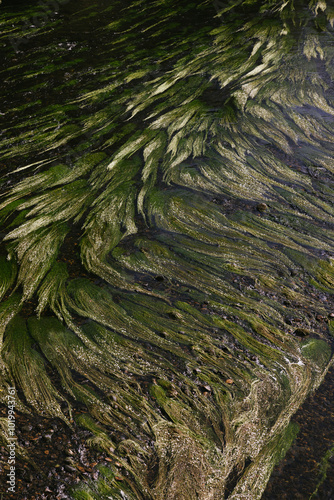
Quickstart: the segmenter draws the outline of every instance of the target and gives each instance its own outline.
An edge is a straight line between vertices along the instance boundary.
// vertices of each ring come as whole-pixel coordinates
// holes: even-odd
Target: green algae
[[[2,298],[11,287],[14,284],[17,273],[17,267],[15,261],[9,260],[2,254],[0,257],[0,297]]]
[[[123,500],[129,498],[128,493],[131,495],[131,489],[129,493],[129,488],[126,483],[126,478],[123,478],[120,474],[108,467],[100,466],[98,468],[100,476],[96,483],[85,487],[78,487],[70,492],[72,496],[75,500],[98,500],[101,498],[111,498],[117,500]]]
[[[310,392],[319,385],[332,359],[325,330],[318,329],[314,338],[309,312],[325,314],[329,306],[319,302],[316,289],[330,297],[333,289],[332,253],[333,249],[332,168],[333,102],[329,81],[332,76],[333,52],[327,36],[332,36],[333,14],[326,2],[311,2],[309,11],[299,2],[229,2],[218,16],[209,0],[198,5],[171,1],[137,2],[133,10],[116,3],[104,8],[105,26],[94,15],[94,5],[80,11],[75,20],[92,23],[100,53],[93,70],[85,59],[86,45],[78,40],[77,55],[66,62],[62,58],[72,43],[54,43],[51,36],[45,48],[35,46],[35,37],[57,32],[60,23],[39,28],[30,39],[34,51],[18,54],[15,65],[0,70],[10,84],[33,93],[33,102],[8,102],[4,111],[17,120],[8,122],[0,143],[4,161],[14,161],[6,176],[12,181],[0,205],[0,216],[6,234],[2,252],[0,324],[3,334],[1,388],[12,383],[21,389],[26,401],[22,409],[59,417],[71,424],[73,406],[80,401],[88,410],[76,423],[92,432],[88,445],[105,451],[122,471],[100,467],[101,477],[92,484],[81,485],[71,493],[74,498],[185,499],[224,498],[259,499],[273,467],[291,443],[296,430],[289,420]],[[302,341],[285,320],[297,310],[308,336]],[[16,13],[7,13],[0,38],[17,34]],[[59,70],[67,83],[60,87],[48,81]],[[35,301],[27,321],[18,315],[31,300]],[[55,387],[45,370],[52,368],[61,382]],[[39,98],[42,91],[51,94],[47,103]]]
[[[87,444],[91,447],[96,448],[100,450],[105,451],[109,453],[114,451],[115,445],[110,439],[107,434],[103,432],[103,428],[99,427],[92,419],[89,415],[80,415],[77,419],[77,423],[82,427],[86,428],[94,434],[94,437],[88,439]]]
[[[334,452],[334,447],[332,446],[326,451],[318,465],[318,472],[319,480],[316,487],[314,491],[309,498],[309,500],[313,499],[311,498],[316,498],[318,492],[322,484],[323,484],[327,477],[328,470],[330,467],[330,461],[333,456]]]
[[[331,355],[331,349],[329,345],[325,342],[321,340],[315,339],[311,339],[309,340],[301,342],[301,349],[304,357],[311,360],[321,368],[323,369],[328,363],[330,359]]]
[[[28,332],[25,320],[17,315],[8,324],[4,338],[2,349],[2,358],[5,364],[8,377],[12,382],[13,386],[21,387],[24,392],[27,404],[43,415],[54,416],[63,416],[59,403],[60,397],[58,392],[53,386],[45,370],[44,362],[42,357],[33,347],[33,341]]]

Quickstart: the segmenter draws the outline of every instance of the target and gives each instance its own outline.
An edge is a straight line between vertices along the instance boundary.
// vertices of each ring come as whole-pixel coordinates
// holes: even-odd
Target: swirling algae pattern
[[[81,484],[70,493],[75,499],[260,499],[273,467],[291,444],[297,430],[289,420],[308,395],[319,386],[331,364],[330,334],[334,325],[318,327],[311,317],[330,314],[334,280],[333,143],[333,34],[334,10],[325,2],[231,0],[220,7],[217,2],[142,1],[85,3],[69,24],[56,13],[23,40],[9,67],[1,69],[3,83],[20,97],[3,102],[6,123],[0,138],[3,172],[0,214],[3,230],[1,257],[1,395],[12,385],[20,389],[19,410],[62,419],[72,427],[72,408],[78,400],[88,408],[76,423],[92,431],[89,445],[104,450],[114,462],[110,467],[100,467],[100,478],[93,484]],[[3,10],[1,42],[10,54],[9,37],[18,37],[18,12]],[[90,47],[75,23],[92,21]],[[296,329],[287,318],[297,314],[304,327]],[[51,369],[60,378],[58,386],[49,375]],[[89,55],[93,50],[100,55],[94,62]],[[71,246],[73,259],[65,256]]]

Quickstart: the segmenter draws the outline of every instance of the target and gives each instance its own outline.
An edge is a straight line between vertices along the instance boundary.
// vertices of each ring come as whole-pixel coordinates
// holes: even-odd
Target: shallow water
[[[1,36],[1,129],[0,136],[2,201],[0,207],[2,230],[1,268],[2,402],[9,385],[18,388],[18,409],[71,423],[76,414],[77,424],[91,432],[88,445],[109,454],[109,472],[102,468],[92,484],[84,480],[67,494],[80,498],[203,499],[260,499],[274,465],[281,459],[298,430],[289,420],[310,393],[320,385],[331,363],[333,296],[333,11],[321,1],[308,8],[289,2],[231,2],[224,7],[217,2],[190,3],[173,1],[83,2],[2,3],[0,9]],[[74,410],[79,403],[88,410],[80,417]]]
[[[333,369],[331,369],[320,388],[302,405],[293,418],[300,428],[297,438],[281,463],[276,466],[262,498],[266,500],[284,499],[292,498],[299,499],[310,498],[313,493],[312,498],[326,500],[333,498],[334,485],[333,474],[334,463],[333,456],[334,422],[333,417],[333,386],[334,378]]]

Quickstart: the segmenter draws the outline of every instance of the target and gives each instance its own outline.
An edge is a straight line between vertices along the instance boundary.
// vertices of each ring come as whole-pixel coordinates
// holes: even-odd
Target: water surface
[[[76,405],[83,404],[87,412],[76,417],[76,424],[91,431],[88,445],[104,451],[110,460],[91,485],[84,481],[67,493],[73,498],[156,499],[260,499],[275,464],[281,459],[298,431],[290,419],[306,398],[321,383],[331,363],[333,296],[333,10],[323,1],[304,6],[304,2],[179,2],[168,0],[122,2],[102,0],[91,2],[80,0],[36,5],[32,2],[2,3],[0,10],[1,33],[1,206],[2,235],[1,260],[1,394],[6,394],[8,385],[17,387],[20,398],[19,410],[73,423]]]

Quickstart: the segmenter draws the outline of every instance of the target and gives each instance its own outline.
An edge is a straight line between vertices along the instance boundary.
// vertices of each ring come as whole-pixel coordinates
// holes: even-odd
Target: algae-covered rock
[[[312,338],[312,339],[301,341],[301,349],[302,355],[313,362],[318,365],[321,370],[327,365],[331,357],[331,347],[325,341],[317,339]]]

